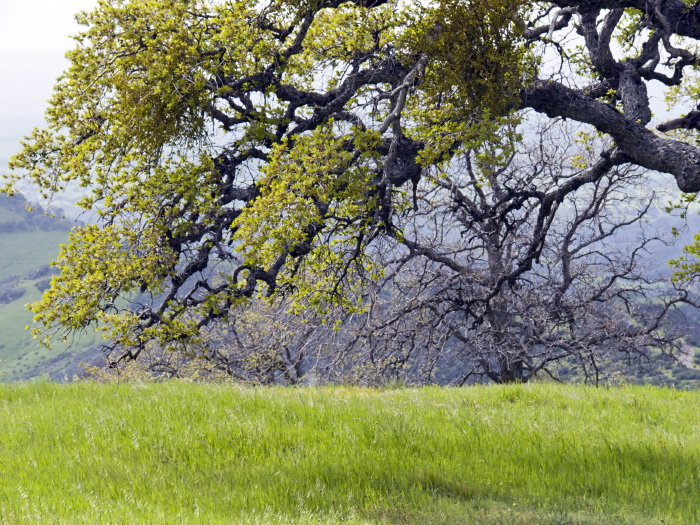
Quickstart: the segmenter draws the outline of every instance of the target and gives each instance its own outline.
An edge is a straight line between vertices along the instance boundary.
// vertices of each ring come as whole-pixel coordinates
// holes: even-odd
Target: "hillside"
[[[700,521],[699,393],[649,387],[593,388],[543,384],[452,389],[266,388],[181,383],[137,384],[122,383],[118,386],[87,384],[0,385],[0,465],[0,523],[95,523],[422,524],[692,524]]]
[[[7,379],[14,380],[42,376],[57,379],[74,376],[80,370],[78,365],[81,360],[94,360],[95,351],[86,351],[95,341],[92,336],[82,338],[72,344],[58,343],[50,350],[39,347],[25,327],[32,323],[32,314],[25,309],[25,305],[39,299],[43,290],[47,289],[54,270],[47,264],[57,256],[60,243],[65,242],[72,222],[52,216],[61,214],[60,210],[53,210],[52,215],[39,206],[33,206],[31,211],[25,207],[30,205],[21,194],[10,198],[0,193],[0,245],[2,249],[0,256],[0,373]]]

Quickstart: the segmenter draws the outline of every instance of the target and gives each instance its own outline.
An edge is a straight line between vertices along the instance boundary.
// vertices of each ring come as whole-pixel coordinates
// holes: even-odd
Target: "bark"
[[[700,40],[700,3],[690,6],[682,0],[577,0],[556,0],[551,3],[561,7],[569,7],[576,8],[581,13],[587,13],[595,10],[623,8],[634,8],[649,15],[652,21],[658,21],[660,17],[665,18],[673,29],[675,34]]]
[[[700,150],[688,144],[660,137],[639,123],[630,120],[618,110],[603,102],[593,99],[580,90],[571,89],[557,82],[538,80],[527,87],[521,92],[522,108],[531,108],[550,117],[564,117],[594,126],[598,130],[611,136],[616,144],[631,162],[648,169],[668,173],[675,177],[679,189],[688,193],[700,191]]]

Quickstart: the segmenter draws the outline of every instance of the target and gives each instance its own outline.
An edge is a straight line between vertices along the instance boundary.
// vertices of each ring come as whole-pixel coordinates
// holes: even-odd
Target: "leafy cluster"
[[[101,0],[94,12],[79,14],[78,21],[87,28],[76,37],[77,47],[67,55],[71,65],[56,86],[44,129],[34,131],[12,162],[6,191],[22,176],[35,182],[47,196],[74,180],[87,189],[81,205],[98,213],[99,223],[75,229],[56,263],[61,272],[43,299],[32,307],[45,328],[44,342],[57,330],[81,330],[96,322],[113,342],[140,348],[149,340],[189,340],[213,318],[225,318],[233,306],[259,292],[292,294],[295,308],[340,304],[353,308],[345,292],[361,281],[382,274],[370,256],[372,241],[391,230],[396,189],[409,181],[417,185],[423,166],[416,160],[425,150],[423,165],[442,160],[466,140],[482,140],[467,123],[488,114],[504,115],[504,103],[522,77],[517,4],[509,0],[454,2],[425,7],[419,3],[389,3],[373,8],[336,1],[280,1],[258,4],[247,1]],[[405,113],[419,132],[403,131],[401,117]]]

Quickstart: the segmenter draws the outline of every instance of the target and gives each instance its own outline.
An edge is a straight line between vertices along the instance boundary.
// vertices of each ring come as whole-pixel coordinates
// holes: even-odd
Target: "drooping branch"
[[[700,130],[700,111],[694,110],[686,115],[677,119],[673,119],[658,125],[657,129],[662,132],[666,132],[678,129],[696,129]]]
[[[633,162],[645,168],[671,174],[676,180],[680,190],[690,193],[700,191],[700,150],[694,146],[658,136],[635,121],[631,121],[623,114],[609,105],[591,98],[581,91],[569,88],[557,82],[537,80],[527,87],[521,92],[522,107],[528,107],[552,117],[564,117],[594,126],[598,130],[611,136],[617,145]]]

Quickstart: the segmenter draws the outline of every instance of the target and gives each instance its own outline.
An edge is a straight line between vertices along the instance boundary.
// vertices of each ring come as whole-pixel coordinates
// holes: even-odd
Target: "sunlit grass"
[[[258,388],[170,383],[106,385],[78,384],[3,385],[0,389],[0,516],[3,523],[651,523],[696,523],[700,518],[700,393],[637,387],[606,389],[537,385],[456,389]]]

